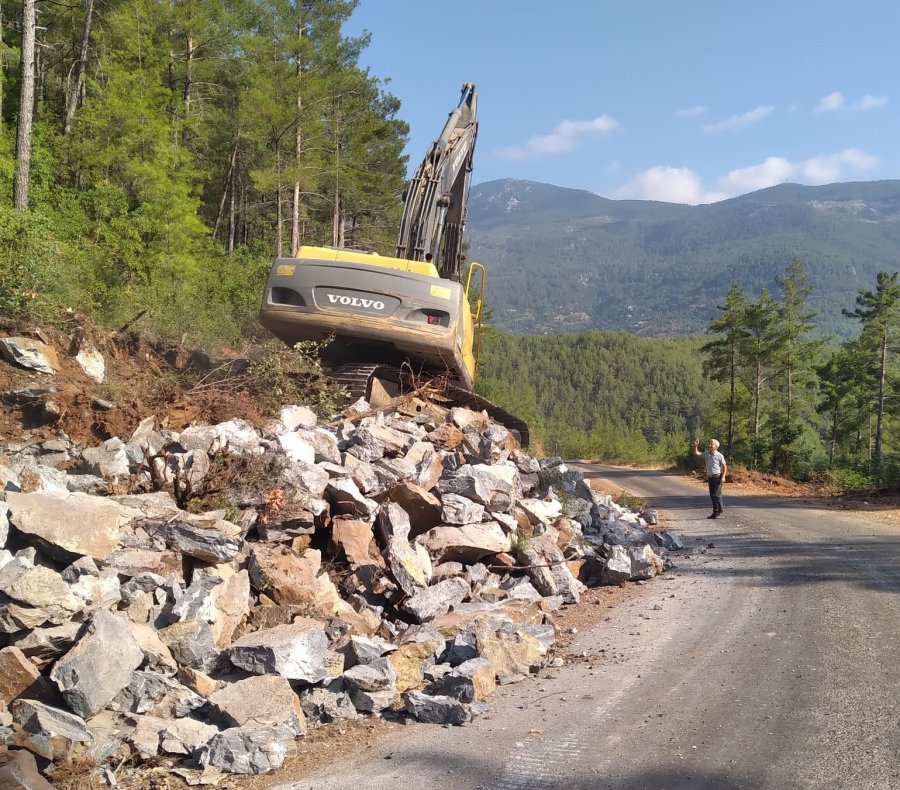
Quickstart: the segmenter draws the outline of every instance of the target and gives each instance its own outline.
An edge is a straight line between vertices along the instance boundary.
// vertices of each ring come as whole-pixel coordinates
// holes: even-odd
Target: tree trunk
[[[228,251],[230,253],[234,252],[236,223],[235,200],[236,186],[235,182],[236,178],[232,172],[230,188],[229,222]]]
[[[44,97],[45,63],[45,54],[41,39],[45,37],[42,33],[40,26],[37,25],[38,17],[40,12],[35,3],[35,41],[33,54],[34,66],[34,93],[32,120],[32,126],[40,120]]]
[[[233,174],[235,166],[239,141],[239,137],[237,137],[229,158],[229,165],[223,187],[223,193],[220,202],[212,234],[213,238],[217,237],[218,231],[223,215],[226,198],[231,190],[231,208],[233,213],[234,202],[233,185]]]
[[[183,133],[183,140],[186,146],[190,140],[189,121],[191,110],[192,70],[192,62],[194,55],[194,48],[192,34],[189,30],[186,34],[186,44],[185,51],[186,71],[183,92],[184,122]]]
[[[20,107],[17,127],[16,154],[17,163],[14,184],[13,200],[15,209],[24,209],[28,207],[29,176],[31,156],[35,69],[34,71],[36,17],[35,10],[35,0],[23,0],[22,35],[20,65],[21,79]]]
[[[759,451],[758,446],[761,417],[761,395],[763,378],[762,371],[762,363],[758,361],[757,364],[755,388],[754,421],[754,436],[753,463],[754,469],[758,462]]]
[[[3,94],[5,73],[2,55],[4,51],[2,38],[3,20],[2,8],[0,8],[0,131],[2,131],[3,123]]]
[[[85,15],[79,57],[75,65],[74,85],[67,98],[64,123],[64,137],[68,138],[71,132],[74,116],[81,99],[88,54],[94,0],[85,0],[84,7]]]
[[[334,108],[334,151],[335,173],[333,207],[332,223],[333,241],[332,241],[334,247],[341,247],[341,212],[340,175],[340,146],[338,112],[337,105]]]
[[[276,230],[276,257],[282,257],[283,249],[283,214],[282,210],[283,196],[282,174],[280,158],[280,137],[276,143],[275,155],[276,159],[277,185],[276,198],[277,217]]]
[[[729,458],[731,458],[733,446],[735,411],[736,410],[735,395],[737,368],[737,345],[732,345],[732,356],[730,366],[730,384],[729,407],[728,435],[727,440],[727,450]]]
[[[875,439],[875,459],[876,463],[880,468],[883,463],[883,453],[882,440],[883,422],[885,406],[885,394],[887,371],[888,352],[889,332],[885,330],[882,337],[881,350],[880,377],[879,383],[878,406]]]
[[[296,257],[300,244],[300,217],[301,213],[300,206],[301,192],[299,176],[301,159],[303,147],[303,139],[301,117],[303,103],[302,99],[301,82],[303,64],[299,44],[296,56],[296,70],[298,85],[298,91],[296,103],[297,107],[297,120],[295,134],[295,153],[297,173],[293,186],[293,196],[291,234],[291,257]],[[298,39],[302,37],[303,31],[302,17],[298,20],[297,33]],[[302,7],[298,2],[298,9]]]

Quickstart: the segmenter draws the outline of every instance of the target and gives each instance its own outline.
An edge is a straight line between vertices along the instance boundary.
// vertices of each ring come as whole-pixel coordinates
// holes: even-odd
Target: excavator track
[[[343,364],[329,373],[332,379],[345,388],[351,401],[361,398],[370,399],[373,382],[377,380],[395,385],[401,392],[409,392],[414,388],[411,377],[399,368],[381,363],[370,363],[366,364]],[[478,394],[452,383],[442,383],[440,395],[436,396],[435,400],[445,407],[459,406],[478,411],[486,411],[490,418],[510,430],[518,433],[521,445],[525,447],[529,445],[530,435],[528,426],[525,422]]]

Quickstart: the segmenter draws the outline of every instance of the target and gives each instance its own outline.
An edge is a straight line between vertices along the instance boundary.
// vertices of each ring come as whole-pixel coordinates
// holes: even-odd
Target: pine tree
[[[734,283],[727,293],[724,305],[718,307],[722,314],[710,322],[706,332],[722,336],[705,344],[701,349],[709,356],[704,365],[704,371],[714,381],[727,382],[729,387],[728,406],[728,424],[726,445],[728,457],[732,455],[734,445],[737,402],[737,389],[744,347],[750,336],[747,326],[747,312],[750,306],[742,289]]]
[[[748,304],[745,313],[745,327],[747,334],[741,345],[743,360],[743,372],[753,400],[752,466],[757,468],[762,458],[762,402],[777,359],[783,348],[783,339],[778,332],[778,305],[764,288],[758,301]]]
[[[861,322],[861,336],[862,346],[867,352],[869,364],[876,373],[877,386],[875,443],[874,458],[879,468],[884,464],[883,433],[886,401],[890,368],[900,322],[900,286],[897,272],[892,274],[881,271],[877,275],[875,292],[862,288],[856,298],[857,307],[852,311],[845,311],[846,315],[853,316]]]

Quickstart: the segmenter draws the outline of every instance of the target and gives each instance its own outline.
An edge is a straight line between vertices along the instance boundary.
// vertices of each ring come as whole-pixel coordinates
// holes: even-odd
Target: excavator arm
[[[459,281],[462,262],[462,244],[474,150],[477,135],[476,94],[474,83],[464,83],[459,104],[451,113],[439,137],[429,148],[424,159],[417,168],[405,195],[404,208],[397,245],[397,258],[422,261],[429,252],[441,278]]]

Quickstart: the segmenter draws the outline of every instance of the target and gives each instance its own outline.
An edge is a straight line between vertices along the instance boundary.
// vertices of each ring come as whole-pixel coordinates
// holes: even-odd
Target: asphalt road
[[[388,741],[295,782],[281,785],[282,790],[330,789],[407,790],[438,787],[491,790],[702,790],[813,790],[899,790],[900,778],[900,536],[895,528],[774,498],[726,496],[726,518],[706,521],[710,504],[703,488],[664,473],[583,466],[584,471],[644,497],[665,512],[669,528],[681,535],[688,550],[675,558],[677,569],[642,586],[637,596],[579,635],[573,650],[582,656],[559,669],[503,689],[490,700],[490,712],[466,727],[409,726]]]

